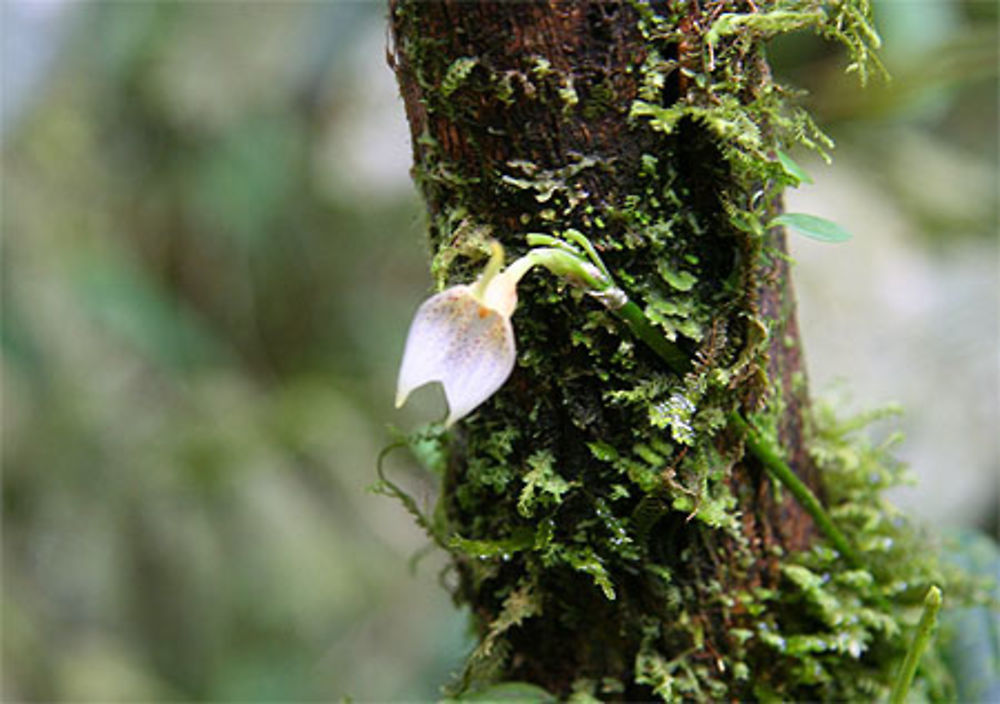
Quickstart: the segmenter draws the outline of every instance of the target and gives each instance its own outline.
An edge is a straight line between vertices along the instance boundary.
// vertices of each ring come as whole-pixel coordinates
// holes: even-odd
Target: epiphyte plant
[[[654,329],[642,312],[616,284],[588,238],[572,228],[564,233],[565,239],[542,234],[528,234],[529,251],[504,269],[504,248],[497,241],[490,241],[490,259],[474,283],[454,285],[434,295],[418,308],[408,334],[398,381],[396,404],[400,408],[414,389],[436,380],[443,385],[449,409],[445,429],[470,413],[496,392],[510,376],[516,361],[516,347],[511,318],[517,306],[517,284],[537,264],[590,294],[621,319],[639,339],[651,347],[672,370],[683,375],[690,367],[683,353]],[[748,451],[758,458],[774,479],[791,492],[849,564],[856,569],[863,569],[864,561],[813,494],[781,457],[782,451],[765,442],[757,429],[735,410],[730,415],[730,422],[745,433]],[[932,586],[927,594],[918,633],[907,650],[905,662],[895,678],[891,702],[904,702],[919,656],[930,637],[941,600],[940,588]],[[876,600],[884,609],[889,607],[880,596]],[[388,483],[405,502],[409,499]]]
[[[623,292],[617,288],[593,247],[580,233],[572,231],[567,235],[580,245],[581,249],[566,241],[546,235],[530,235],[528,239],[533,248],[504,269],[504,250],[496,240],[490,243],[490,259],[475,283],[452,286],[432,296],[418,308],[407,337],[397,385],[396,406],[401,407],[414,389],[434,381],[442,383],[449,411],[444,426],[450,426],[473,411],[501,387],[512,372],[516,357],[516,345],[511,319],[517,304],[517,284],[536,264],[582,288],[612,309],[620,308],[628,302]]]
[[[676,374],[683,375],[691,369],[688,357],[654,328],[640,308],[617,285],[591,242],[580,232],[570,228],[563,233],[565,239],[533,232],[525,237],[531,249],[504,270],[504,250],[497,241],[490,242],[491,256],[484,270],[473,284],[457,284],[429,298],[417,311],[408,333],[397,387],[396,406],[400,408],[414,389],[436,380],[443,385],[449,412],[445,422],[445,429],[473,411],[503,385],[512,371],[516,360],[516,344],[510,320],[517,306],[516,284],[537,264],[590,294],[623,321],[634,335],[648,345]],[[729,421],[745,433],[748,450],[761,461],[772,477],[788,489],[847,561],[857,568],[864,564],[861,557],[829,516],[819,501],[782,458],[782,450],[767,443],[754,425],[734,410]]]

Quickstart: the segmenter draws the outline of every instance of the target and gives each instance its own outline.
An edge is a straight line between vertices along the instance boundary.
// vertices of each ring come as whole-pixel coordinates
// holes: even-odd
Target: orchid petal
[[[449,411],[447,427],[466,416],[500,388],[513,370],[516,355],[513,331],[509,318],[477,300],[470,286],[458,285],[436,294],[420,306],[410,327],[399,375],[396,402],[397,407],[401,406],[413,390],[429,382],[438,381],[443,385]]]

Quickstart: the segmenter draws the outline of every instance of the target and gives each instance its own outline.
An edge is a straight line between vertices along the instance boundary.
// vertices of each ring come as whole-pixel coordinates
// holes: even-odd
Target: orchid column
[[[411,128],[415,178],[427,202],[437,292],[416,315],[400,376],[399,401],[424,381],[442,381],[449,403],[448,459],[440,503],[428,530],[451,552],[458,577],[455,598],[470,607],[481,639],[456,687],[473,689],[498,681],[525,681],[563,698],[574,692],[605,699],[782,697],[804,699],[857,696],[858,677],[832,678],[830,672],[880,672],[885,662],[864,661],[869,645],[886,636],[874,618],[857,627],[857,650],[780,652],[773,638],[820,637],[834,626],[815,618],[799,581],[816,569],[852,568],[822,538],[790,493],[776,491],[757,461],[744,457],[745,428],[730,418],[749,415],[795,471],[821,498],[825,492],[806,444],[808,399],[782,233],[768,225],[781,209],[780,192],[802,177],[784,151],[797,144],[821,149],[824,138],[773,82],[762,54],[762,43],[776,32],[809,29],[845,42],[858,71],[867,67],[870,34],[864,0],[837,3],[787,3],[770,15],[770,3],[539,3],[392,2],[392,55]],[[615,290],[580,284],[570,272],[526,274],[528,263],[500,273],[494,241],[516,262],[530,262],[532,243],[576,243],[602,265]],[[881,600],[854,585],[829,587],[850,613]],[[891,662],[901,648],[880,642],[879,657]],[[470,364],[471,344],[485,344],[491,353]],[[801,558],[815,545],[818,564]]]

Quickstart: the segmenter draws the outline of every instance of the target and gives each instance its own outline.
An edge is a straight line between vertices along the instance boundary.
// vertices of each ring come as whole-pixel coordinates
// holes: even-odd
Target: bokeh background
[[[144,701],[157,700],[267,701],[428,699],[434,697],[470,647],[464,619],[439,583],[444,565],[397,503],[371,493],[377,453],[394,437],[390,425],[407,428],[443,414],[439,391],[423,390],[402,413],[391,409],[396,369],[410,316],[430,288],[422,208],[408,177],[410,150],[401,102],[386,60],[385,6],[374,2],[87,2],[3,0],[2,318],[3,432],[2,700]],[[830,246],[796,238],[797,282],[812,385],[848,409],[899,401],[907,412],[897,423],[909,437],[899,450],[920,483],[895,497],[933,532],[960,525],[996,532],[1000,467],[998,381],[997,10],[994,2],[884,0],[876,4],[893,82],[863,89],[841,75],[843,56],[809,35],[786,38],[771,47],[779,75],[812,93],[806,100],[839,144],[832,167],[796,153],[816,181],[789,194],[788,208],[834,218],[856,235],[850,243]],[[432,490],[411,460],[395,455],[387,466],[429,502]]]

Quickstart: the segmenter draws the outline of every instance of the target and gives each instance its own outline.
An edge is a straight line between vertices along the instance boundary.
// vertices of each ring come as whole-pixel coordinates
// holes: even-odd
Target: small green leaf
[[[813,180],[803,168],[793,160],[788,154],[781,150],[778,150],[777,154],[780,162],[786,173],[801,183],[813,184]]]
[[[616,599],[616,594],[609,575],[604,565],[591,547],[567,551],[567,560],[572,568],[579,571],[590,575],[596,585],[601,589],[608,600],[612,601]]]
[[[493,540],[485,540],[467,539],[457,535],[451,536],[448,541],[449,548],[480,559],[491,559],[495,557],[505,557],[532,547],[534,543],[534,532],[524,528],[515,530],[508,538]]]
[[[660,275],[670,286],[679,291],[684,292],[691,290],[697,281],[697,277],[689,272],[681,270],[672,270],[665,262],[661,260],[658,265],[658,271]]]
[[[602,441],[597,441],[586,444],[595,458],[605,462],[612,462],[617,460],[619,456],[614,447]]]
[[[816,216],[800,213],[785,213],[771,220],[768,227],[783,225],[791,228],[803,235],[816,240],[826,242],[842,242],[851,239],[851,234],[841,226],[829,220]]]

